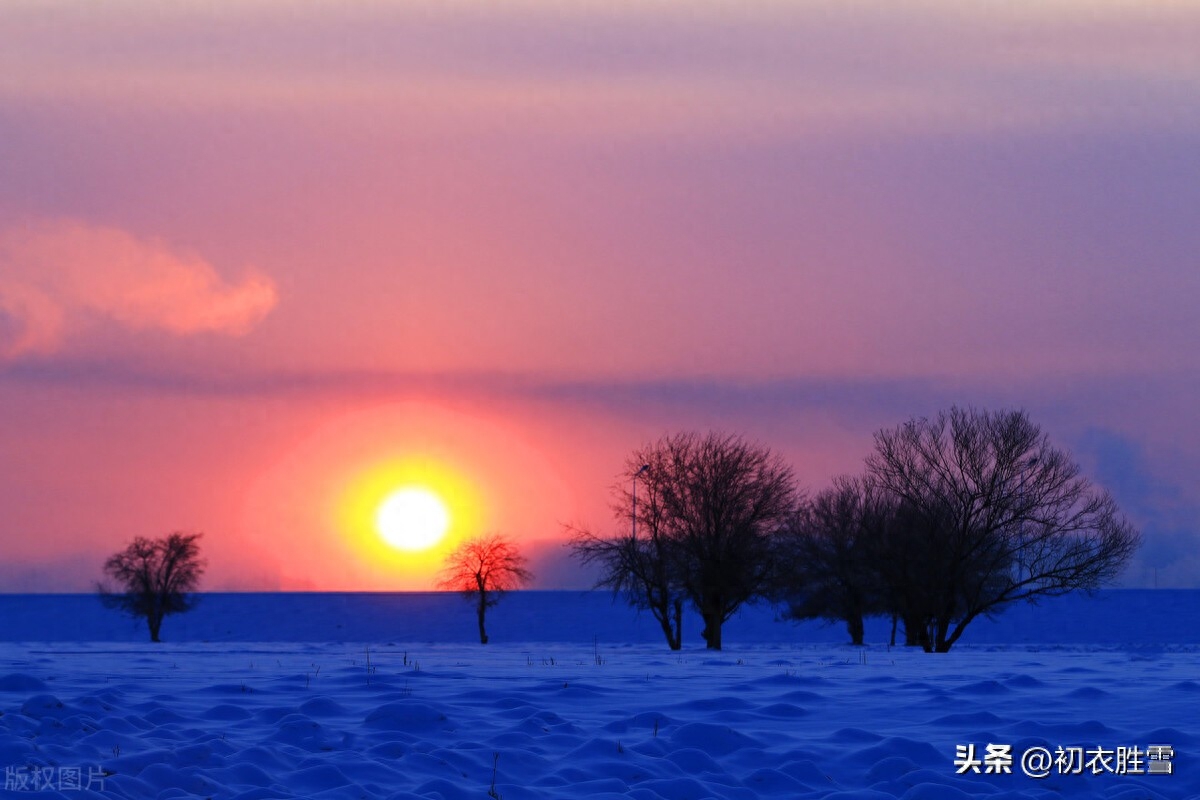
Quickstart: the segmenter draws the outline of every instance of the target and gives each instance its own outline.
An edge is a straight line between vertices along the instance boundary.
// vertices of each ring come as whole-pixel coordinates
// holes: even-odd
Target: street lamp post
[[[1032,469],[1038,464],[1040,455],[1036,454],[1023,460],[1020,465],[1023,471],[1015,491],[1021,504],[1019,510],[1022,517],[1026,515],[1025,500],[1026,483],[1030,478]],[[1025,560],[1027,541],[1025,526],[1025,520],[1021,519],[1018,524],[1017,535],[1017,559],[1018,579],[1022,576],[1025,569]]]
[[[636,489],[638,476],[649,470],[650,464],[644,464],[632,475],[632,539],[636,540],[637,506],[637,498]]]

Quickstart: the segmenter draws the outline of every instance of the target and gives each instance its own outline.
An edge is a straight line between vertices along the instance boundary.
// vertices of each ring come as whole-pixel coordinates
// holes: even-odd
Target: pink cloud
[[[68,221],[52,221],[0,230],[0,358],[58,351],[73,332],[97,320],[110,320],[130,329],[160,331],[182,336],[208,332],[238,337],[248,332],[276,305],[277,297],[273,281],[251,269],[239,283],[229,283],[208,263],[194,254],[171,248],[162,242],[137,238],[122,230]]]

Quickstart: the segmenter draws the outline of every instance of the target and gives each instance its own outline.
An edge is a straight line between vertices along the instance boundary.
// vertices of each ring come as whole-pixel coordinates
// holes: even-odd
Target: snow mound
[[[21,673],[10,673],[0,678],[0,692],[23,692],[44,691],[47,687],[43,681],[29,675]]]

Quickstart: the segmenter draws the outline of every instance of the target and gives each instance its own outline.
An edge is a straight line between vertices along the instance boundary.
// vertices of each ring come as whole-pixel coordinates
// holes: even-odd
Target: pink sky
[[[349,544],[332,508],[370,464],[423,459],[471,484],[472,524],[525,541],[545,587],[587,585],[557,544],[563,522],[609,526],[608,489],[629,450],[670,430],[719,428],[741,432],[784,451],[809,489],[860,465],[875,430],[957,403],[1025,407],[1108,488],[1147,535],[1128,585],[1200,586],[1200,428],[1193,401],[1200,387],[1200,146],[1200,3],[834,4],[580,3],[556,10],[539,3],[317,4],[19,2],[0,7],[0,476],[0,590],[87,590],[105,556],[136,535],[205,530],[209,588],[425,589],[426,567],[380,562]]]

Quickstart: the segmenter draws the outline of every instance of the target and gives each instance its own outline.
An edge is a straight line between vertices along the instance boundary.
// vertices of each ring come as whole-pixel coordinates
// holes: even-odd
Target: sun
[[[425,487],[406,487],[390,493],[378,507],[375,516],[376,527],[382,539],[394,548],[407,551],[424,551],[436,545],[447,532],[450,522],[450,516],[445,504],[437,494]]]

